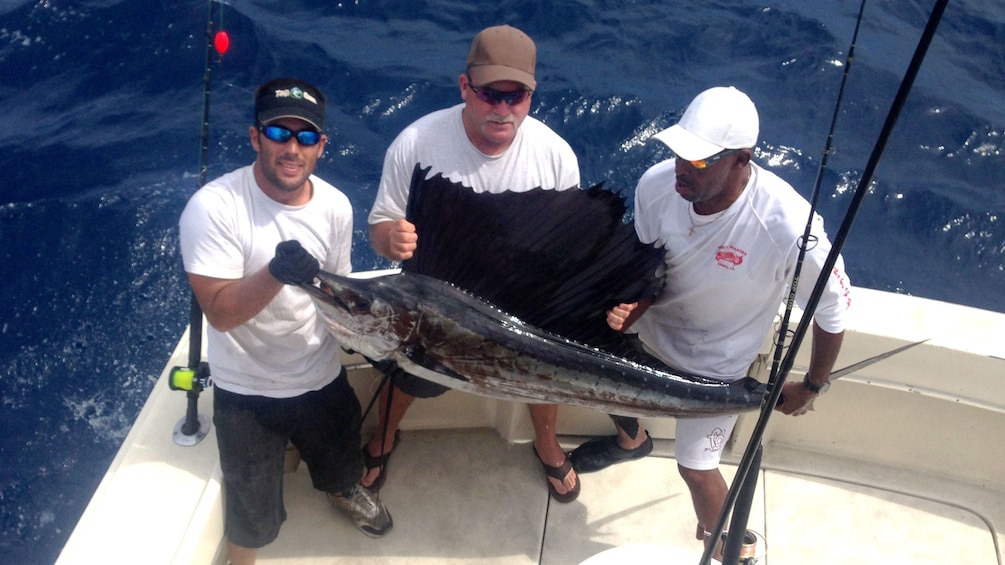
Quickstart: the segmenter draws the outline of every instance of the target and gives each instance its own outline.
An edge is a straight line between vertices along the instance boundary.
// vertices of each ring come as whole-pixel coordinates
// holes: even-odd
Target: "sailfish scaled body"
[[[407,214],[419,235],[419,247],[400,273],[368,278],[344,277],[321,271],[321,287],[305,286],[328,326],[344,346],[374,360],[395,362],[405,371],[455,389],[500,399],[577,405],[625,416],[704,416],[758,409],[764,396],[764,385],[750,377],[729,383],[674,370],[643,351],[636,339],[612,330],[606,325],[606,310],[619,303],[657,294],[662,285],[663,249],[640,243],[632,225],[622,221],[626,210],[623,197],[599,187],[558,191],[537,189],[526,192],[479,193],[417,167],[413,175]]]

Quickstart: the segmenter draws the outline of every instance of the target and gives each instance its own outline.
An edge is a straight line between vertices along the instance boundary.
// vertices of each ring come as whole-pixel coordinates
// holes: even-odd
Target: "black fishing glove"
[[[279,243],[276,248],[276,254],[269,264],[269,271],[279,281],[289,285],[306,284],[312,284],[320,269],[318,261],[305,250],[297,240],[290,240]]]

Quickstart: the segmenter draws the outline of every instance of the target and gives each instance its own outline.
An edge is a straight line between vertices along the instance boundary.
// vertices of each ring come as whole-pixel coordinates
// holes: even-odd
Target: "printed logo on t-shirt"
[[[718,248],[715,258],[718,265],[729,270],[735,270],[743,261],[747,253],[744,251],[731,245],[723,245]]]

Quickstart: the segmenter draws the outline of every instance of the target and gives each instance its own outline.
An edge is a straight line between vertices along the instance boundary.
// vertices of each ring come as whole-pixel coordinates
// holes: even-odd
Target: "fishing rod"
[[[198,443],[207,435],[210,425],[208,416],[198,414],[198,400],[200,392],[210,383],[210,372],[208,363],[202,361],[203,313],[193,291],[190,295],[189,326],[189,342],[188,363],[186,367],[174,367],[169,377],[169,387],[173,390],[186,390],[187,404],[186,415],[176,426],[173,437],[176,444],[190,446]],[[203,82],[203,108],[200,139],[200,164],[197,189],[202,187],[206,181],[208,166],[211,71],[214,51],[221,55],[229,48],[229,37],[225,31],[214,32],[213,10],[215,0],[208,0],[205,59]]]
[[[800,276],[806,252],[811,244],[811,229],[819,198],[820,189],[830,156],[833,152],[834,133],[847,84],[864,13],[866,0],[862,0],[846,58],[844,69],[832,118],[810,200],[810,208],[802,237],[785,309],[780,323],[768,385],[769,390],[780,389],[784,383],[787,372],[780,378],[780,369],[785,349],[785,339],[795,304]],[[734,481],[739,486],[733,502],[728,498],[718,521],[723,524],[713,528],[714,535],[719,537],[724,526],[726,508],[734,508],[729,531],[745,533],[761,458],[761,444],[758,438],[756,456],[746,468],[740,469]],[[736,532],[732,538],[728,536],[723,548],[723,559],[732,562],[738,560],[743,536]],[[766,403],[762,407],[762,411],[771,412],[775,405]],[[825,279],[829,274],[829,270],[821,270],[820,278]],[[798,341],[793,349],[798,350]]]
[[[799,250],[784,313],[779,327],[778,336],[768,383],[769,390],[784,383],[777,383],[785,345],[785,338],[795,304],[798,285],[806,252],[815,244],[811,231],[824,174],[827,168],[830,155],[834,152],[833,145],[834,133],[840,112],[854,54],[867,0],[862,0],[845,63],[841,82],[830,126],[822,153],[821,163],[817,173],[810,199],[810,208],[802,237],[799,243]],[[827,271],[821,271],[819,278],[826,280]]]
[[[795,356],[804,337],[828,279],[846,240],[893,129],[906,101],[949,0],[937,0],[905,74],[855,192],[804,310],[808,315],[801,317],[788,351],[777,368],[777,382],[768,387],[768,396],[762,408],[749,443],[742,457],[722,510],[712,531],[714,540],[721,536],[730,508],[737,508],[724,549],[723,565],[738,564],[740,546],[745,532],[750,509],[748,500],[744,509],[736,506],[741,488],[752,492],[751,486],[756,480],[759,469],[763,435],[772,412],[781,397],[781,389],[794,363]],[[709,543],[702,554],[700,565],[708,565],[718,543]],[[849,64],[852,53],[849,49]],[[804,237],[803,246],[808,243]],[[826,152],[822,164],[828,156]]]

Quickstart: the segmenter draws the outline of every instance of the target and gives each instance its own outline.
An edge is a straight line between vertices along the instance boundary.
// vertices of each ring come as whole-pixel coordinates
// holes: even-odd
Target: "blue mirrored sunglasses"
[[[486,87],[475,86],[469,79],[469,86],[479,100],[486,103],[494,106],[504,102],[509,106],[513,106],[522,103],[531,93],[531,91],[524,89],[512,91],[502,91]]]
[[[295,132],[286,127],[275,125],[259,125],[258,130],[269,140],[279,143],[286,143],[295,136],[299,144],[306,146],[313,146],[320,142],[322,135],[320,132],[313,130],[303,130]]]

